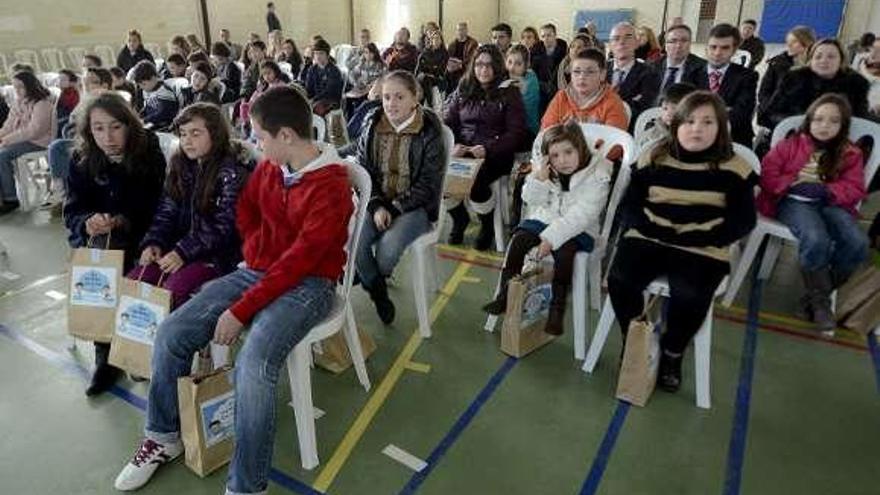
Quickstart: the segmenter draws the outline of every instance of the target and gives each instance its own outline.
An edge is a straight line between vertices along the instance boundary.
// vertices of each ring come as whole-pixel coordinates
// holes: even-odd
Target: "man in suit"
[[[651,65],[660,77],[660,82],[658,95],[662,95],[668,86],[673,84],[696,79],[697,73],[706,71],[706,60],[691,53],[692,30],[685,25],[673,25],[667,29],[664,36],[666,49],[666,55]]]
[[[607,79],[616,90],[622,99],[629,105],[631,112],[629,126],[631,130],[639,114],[646,109],[655,106],[660,83],[658,74],[648,65],[635,59],[635,50],[637,46],[635,26],[628,22],[622,22],[613,27],[610,38],[610,47],[614,58],[607,71]]]
[[[734,26],[725,23],[714,26],[710,31],[706,49],[707,69],[693,74],[694,78],[687,81],[702,89],[707,89],[719,95],[727,103],[733,141],[751,148],[754,135],[752,124],[752,118],[755,110],[758,75],[755,71],[730,62],[741,41],[739,30]]]

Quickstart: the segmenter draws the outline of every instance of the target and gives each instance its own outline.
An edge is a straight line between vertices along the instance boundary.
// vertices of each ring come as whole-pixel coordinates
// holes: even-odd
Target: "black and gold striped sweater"
[[[753,190],[759,180],[748,162],[735,155],[731,159],[721,162],[714,171],[703,153],[682,152],[677,159],[665,153],[655,160],[651,160],[651,150],[646,150],[640,157],[633,170],[623,205],[623,237],[644,239],[722,261],[729,261],[729,246],[750,232],[757,221]]]

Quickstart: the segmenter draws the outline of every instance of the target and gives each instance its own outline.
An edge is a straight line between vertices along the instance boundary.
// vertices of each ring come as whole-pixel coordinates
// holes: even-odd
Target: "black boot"
[[[665,391],[674,393],[678,391],[681,385],[682,377],[682,372],[681,370],[683,358],[683,354],[676,355],[662,349],[659,365],[657,384],[658,387]]]
[[[377,313],[381,320],[386,326],[393,322],[395,315],[395,308],[393,303],[388,296],[387,284],[384,278],[380,278],[371,288],[366,287],[375,306]]]
[[[831,305],[831,293],[833,289],[833,284],[830,269],[823,269],[810,271],[802,270],[807,295],[812,313],[812,320],[815,324],[817,330],[821,332],[824,336],[833,337],[836,326],[835,317]]]
[[[448,211],[453,221],[448,242],[452,245],[461,245],[463,242],[465,231],[470,221],[470,216],[463,202]]]
[[[96,367],[89,386],[86,390],[86,395],[90,397],[98,395],[110,389],[118,379],[121,374],[119,369],[109,364],[108,361],[110,350],[110,343],[99,343],[95,342],[95,361]]]
[[[544,330],[545,333],[552,335],[562,335],[564,331],[564,320],[567,303],[567,299],[569,290],[569,286],[566,284],[553,283],[552,288],[552,298],[550,303],[549,314]]]
[[[481,226],[479,234],[474,243],[474,248],[481,251],[485,251],[490,249],[495,241],[494,222],[494,212],[490,211],[489,213],[478,215]]]
[[[507,304],[508,285],[510,280],[519,270],[515,271],[509,267],[505,267],[502,271],[498,294],[496,295],[495,299],[482,307],[482,310],[491,315],[500,315],[506,312]]]
[[[16,200],[4,200],[0,206],[0,215],[4,215],[10,213],[14,211],[20,207],[20,202]]]

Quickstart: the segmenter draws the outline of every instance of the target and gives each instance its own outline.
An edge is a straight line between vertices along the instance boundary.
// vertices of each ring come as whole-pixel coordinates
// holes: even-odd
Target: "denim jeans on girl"
[[[4,201],[18,201],[16,190],[16,184],[14,170],[16,160],[23,155],[32,152],[45,150],[47,148],[26,141],[0,147],[0,198]]]
[[[869,242],[867,236],[858,226],[855,218],[843,208],[827,205],[823,202],[807,202],[786,198],[779,203],[777,219],[788,227],[798,240],[799,262],[804,270],[813,271],[829,267],[840,280],[846,280],[868,256]]]
[[[394,220],[389,229],[383,232],[378,231],[372,218],[367,218],[362,229],[356,260],[356,269],[361,282],[365,288],[371,288],[380,278],[390,276],[404,251],[413,241],[431,229],[431,223],[428,219],[426,209],[419,208],[401,215]]]
[[[335,281],[319,278],[305,278],[298,286],[283,294],[257,314],[250,323],[250,329],[238,354],[234,372],[235,394],[235,449],[229,470],[226,493],[260,493],[266,491],[271,464],[275,426],[275,391],[280,369],[296,344],[330,312],[334,296]],[[145,432],[146,437],[163,444],[176,442],[180,437],[180,420],[178,410],[177,378],[189,375],[194,354],[212,340],[218,317],[263,277],[263,273],[248,269],[240,269],[207,284],[195,296],[169,316],[161,325],[155,342],[152,364],[153,374],[149,394]]]

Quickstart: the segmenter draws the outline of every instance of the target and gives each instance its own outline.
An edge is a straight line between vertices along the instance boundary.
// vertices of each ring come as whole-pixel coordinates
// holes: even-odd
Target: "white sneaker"
[[[117,490],[124,491],[136,490],[146,484],[160,465],[172,461],[184,451],[182,442],[178,441],[172,444],[164,445],[145,438],[131,460],[123,469],[116,478],[114,485]]]

